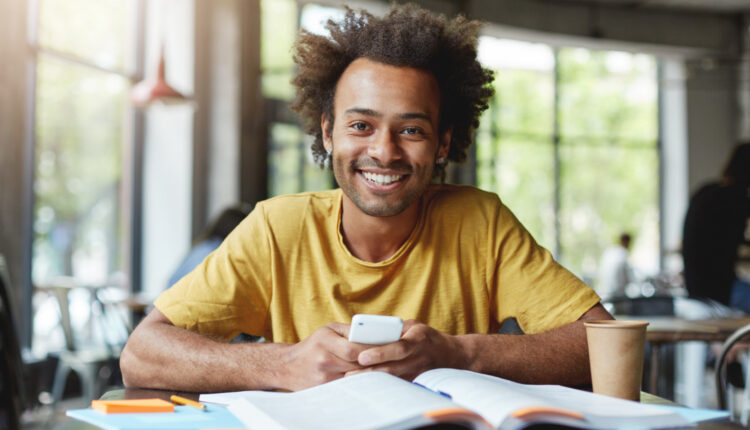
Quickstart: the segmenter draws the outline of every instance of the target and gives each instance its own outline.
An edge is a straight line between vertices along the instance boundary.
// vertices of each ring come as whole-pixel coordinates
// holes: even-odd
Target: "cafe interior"
[[[331,172],[316,166],[309,148],[312,142],[289,107],[294,97],[292,47],[299,29],[325,36],[327,20],[342,18],[346,5],[385,15],[389,0],[1,0],[0,5],[0,274],[2,289],[0,422],[19,420],[24,428],[66,428],[65,408],[89,402],[123,385],[117,360],[128,335],[156,297],[191,267],[188,256],[200,241],[227,235],[214,229],[230,213],[244,217],[257,202],[274,196],[336,187]],[[650,321],[642,390],[685,406],[730,409],[734,420],[748,425],[750,410],[750,353],[742,347],[750,320],[740,308],[687,291],[683,251],[686,215],[693,195],[708,183],[718,183],[736,145],[750,140],[750,0],[416,0],[421,7],[450,16],[461,14],[484,23],[478,42],[479,61],[495,73],[493,98],[478,127],[466,162],[448,167],[446,182],[472,185],[498,194],[542,246],[601,295],[609,311],[619,318]],[[746,263],[735,262],[738,278],[750,282]],[[750,254],[750,221],[748,217],[743,245]],[[610,289],[614,270],[622,270],[615,292]]]

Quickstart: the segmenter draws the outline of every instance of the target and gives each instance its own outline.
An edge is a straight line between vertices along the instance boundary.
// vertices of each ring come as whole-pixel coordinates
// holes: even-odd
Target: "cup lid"
[[[649,324],[647,321],[631,320],[591,320],[583,322],[586,327],[599,328],[634,328],[645,327]]]

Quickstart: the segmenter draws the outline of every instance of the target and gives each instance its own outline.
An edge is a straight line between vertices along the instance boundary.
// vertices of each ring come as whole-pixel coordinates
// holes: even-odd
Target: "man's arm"
[[[614,319],[600,304],[596,304],[576,321],[544,333],[528,335],[473,334],[451,336],[413,320],[407,321],[402,339],[397,342],[363,351],[359,356],[359,363],[371,370],[385,371],[407,379],[412,379],[422,372],[430,369],[442,367],[460,368],[497,376],[524,383],[550,383],[574,386],[590,383],[590,376],[587,341],[583,321],[597,319]],[[356,373],[361,370],[354,370],[349,373]]]
[[[159,309],[154,309],[132,333],[121,355],[120,363],[124,384],[129,387],[144,387],[196,392],[207,392],[279,388],[297,390],[340,378],[347,372],[363,368],[357,362],[357,357],[367,346],[350,343],[346,338],[349,326],[341,323],[331,323],[319,329],[306,339],[296,344],[266,343],[243,343],[233,344],[220,341],[174,326]]]

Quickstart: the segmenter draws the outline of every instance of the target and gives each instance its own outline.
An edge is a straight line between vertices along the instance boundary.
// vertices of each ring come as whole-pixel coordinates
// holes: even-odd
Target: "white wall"
[[[174,105],[164,105],[154,104],[145,110],[145,132],[143,162],[143,222],[141,262],[142,266],[141,284],[143,292],[155,294],[165,289],[169,277],[190,248],[192,211],[193,137],[194,106],[190,104]],[[188,96],[194,92],[194,10],[192,1],[178,0],[147,1],[146,59],[145,66],[147,75],[155,72],[162,45],[164,49],[167,81],[177,90]]]

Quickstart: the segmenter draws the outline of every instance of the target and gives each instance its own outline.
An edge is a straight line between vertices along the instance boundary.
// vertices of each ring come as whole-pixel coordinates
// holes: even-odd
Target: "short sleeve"
[[[213,253],[209,254],[203,262],[178,282],[159,296],[154,304],[174,325],[203,334],[219,337],[228,340],[240,333],[263,335],[272,291],[269,276],[270,246],[265,227],[266,222],[263,204],[258,204],[251,214],[246,217]]]
[[[515,318],[524,332],[528,334],[544,332],[577,320],[587,311],[599,302],[600,298],[593,290],[574,275],[555,261],[549,251],[538,245],[533,238],[506,206],[500,204],[496,215],[495,234],[490,234],[489,241],[490,295],[495,307],[498,321],[501,322],[509,318]]]

